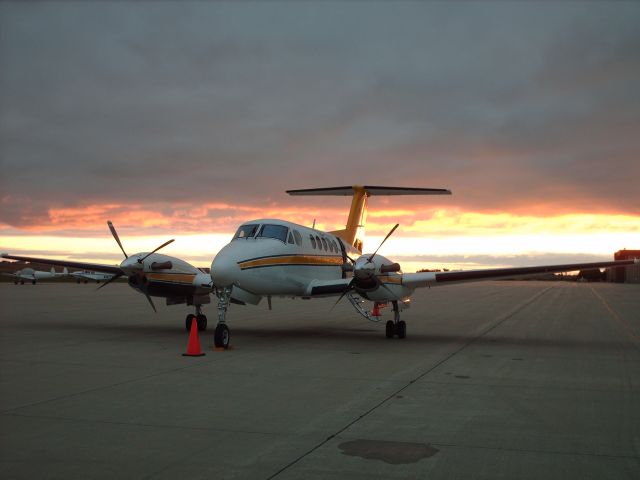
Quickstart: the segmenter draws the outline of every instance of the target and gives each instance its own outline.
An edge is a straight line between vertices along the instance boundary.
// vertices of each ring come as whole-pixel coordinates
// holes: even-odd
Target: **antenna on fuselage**
[[[316,221],[315,217],[313,221],[312,229],[315,229]]]

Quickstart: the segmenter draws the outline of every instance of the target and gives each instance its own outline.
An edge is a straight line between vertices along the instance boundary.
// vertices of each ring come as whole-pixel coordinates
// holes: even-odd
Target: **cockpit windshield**
[[[256,232],[259,225],[257,224],[247,224],[239,227],[239,228],[234,237],[234,239],[243,239],[249,238],[254,236]]]
[[[276,225],[264,224],[258,233],[257,237],[261,237],[274,238],[286,243],[288,231],[288,227],[280,225]]]

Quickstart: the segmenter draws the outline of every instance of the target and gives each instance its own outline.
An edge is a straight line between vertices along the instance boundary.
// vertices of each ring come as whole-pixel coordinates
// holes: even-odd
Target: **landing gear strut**
[[[194,320],[197,322],[198,331],[205,331],[207,327],[207,317],[202,313],[202,309],[201,305],[195,305],[196,310],[196,314],[190,314],[186,316],[185,323],[185,328],[188,333],[191,329],[191,325]]]
[[[216,293],[218,297],[218,324],[216,327],[214,335],[214,347],[228,349],[230,340],[230,332],[225,322],[227,309],[230,303],[231,295],[231,288],[227,287],[220,289],[216,289]]]
[[[400,313],[399,306],[397,301],[392,301],[394,316],[394,320],[390,320],[386,322],[386,338],[392,338],[396,336],[400,339],[404,339],[406,336],[406,322],[400,319]]]

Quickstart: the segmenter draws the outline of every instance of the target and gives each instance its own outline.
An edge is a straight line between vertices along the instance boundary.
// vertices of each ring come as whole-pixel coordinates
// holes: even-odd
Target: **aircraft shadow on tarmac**
[[[384,330],[375,328],[349,328],[310,326],[284,329],[267,327],[261,328],[247,327],[237,324],[234,328],[234,344],[245,342],[253,344],[259,343],[278,344],[290,342],[294,347],[296,341],[336,344],[358,342],[360,345],[370,343],[377,346],[382,342],[395,346],[404,344],[409,347],[449,344],[468,344],[498,347],[502,346],[507,347],[520,346],[524,347],[593,349],[618,351],[626,346],[626,342],[562,338],[552,339],[546,338],[502,336],[493,334],[488,337],[469,335],[414,333],[404,340],[384,338]],[[174,326],[153,324],[146,325],[136,324],[109,325],[97,323],[88,324],[32,321],[21,326],[27,329],[34,327],[38,329],[86,333],[91,331],[124,335],[139,335],[143,341],[145,335],[173,337],[180,335],[187,336],[186,332]],[[201,341],[207,342],[212,332],[200,332]]]

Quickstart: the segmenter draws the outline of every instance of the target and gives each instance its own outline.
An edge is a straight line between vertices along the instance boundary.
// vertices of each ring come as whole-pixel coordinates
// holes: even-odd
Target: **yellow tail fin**
[[[367,206],[367,200],[369,196],[374,195],[450,195],[451,191],[446,189],[416,188],[375,186],[362,186],[354,185],[352,186],[290,190],[286,192],[291,195],[327,195],[352,196],[352,201],[347,222],[345,229],[329,232],[339,237],[349,244],[355,247],[358,251],[362,252],[364,228],[366,220]]]

